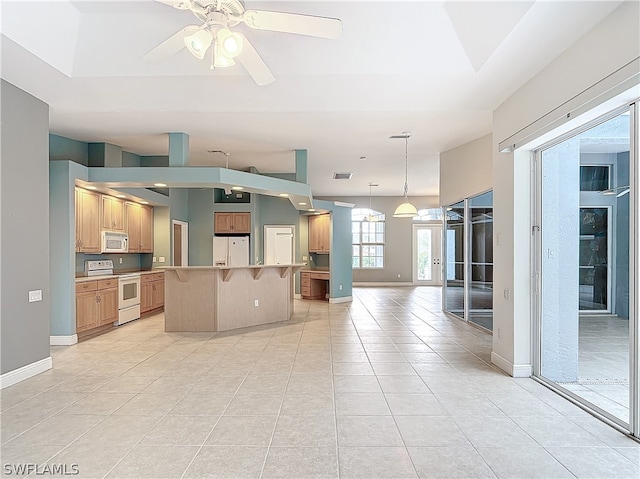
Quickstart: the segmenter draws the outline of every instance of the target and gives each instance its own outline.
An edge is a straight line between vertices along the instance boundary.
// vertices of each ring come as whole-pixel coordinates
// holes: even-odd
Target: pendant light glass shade
[[[415,206],[408,202],[404,202],[396,208],[395,213],[394,211],[393,217],[404,218],[412,218],[418,216],[418,212]]]
[[[412,218],[418,216],[417,208],[408,201],[408,139],[411,134],[409,132],[405,132],[401,135],[405,140],[405,172],[404,195],[404,202],[396,208],[393,217],[400,218]]]
[[[185,37],[184,40],[185,45],[190,52],[198,59],[203,59],[206,52],[212,43],[213,37],[209,31],[203,29],[199,30],[193,34]]]

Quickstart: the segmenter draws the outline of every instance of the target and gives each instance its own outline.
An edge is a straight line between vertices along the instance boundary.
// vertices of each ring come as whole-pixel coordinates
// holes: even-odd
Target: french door
[[[442,270],[441,259],[442,237],[442,227],[439,225],[413,225],[413,284],[427,286],[438,286],[442,284]]]

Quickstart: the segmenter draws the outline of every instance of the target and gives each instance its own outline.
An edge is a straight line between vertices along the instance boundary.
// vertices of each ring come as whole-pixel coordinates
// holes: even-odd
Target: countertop
[[[76,273],[75,283],[107,279],[113,279],[123,274],[139,273],[141,275],[157,273],[160,273],[164,271],[164,268],[157,268],[159,269],[145,270],[121,270],[114,274],[110,275],[87,276],[86,272]]]

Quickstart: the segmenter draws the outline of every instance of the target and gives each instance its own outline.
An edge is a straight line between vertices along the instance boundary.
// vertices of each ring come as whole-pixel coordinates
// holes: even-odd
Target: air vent
[[[352,178],[353,174],[353,172],[342,172],[340,173],[334,173],[333,178],[333,179],[340,180],[348,180]]]

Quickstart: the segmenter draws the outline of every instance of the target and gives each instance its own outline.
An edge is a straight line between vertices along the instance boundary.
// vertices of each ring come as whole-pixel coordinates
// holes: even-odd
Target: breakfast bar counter
[[[223,331],[289,320],[293,312],[293,301],[294,295],[293,276],[304,264],[292,264],[288,265],[264,265],[232,267],[219,266],[165,267],[165,332],[210,332]]]

